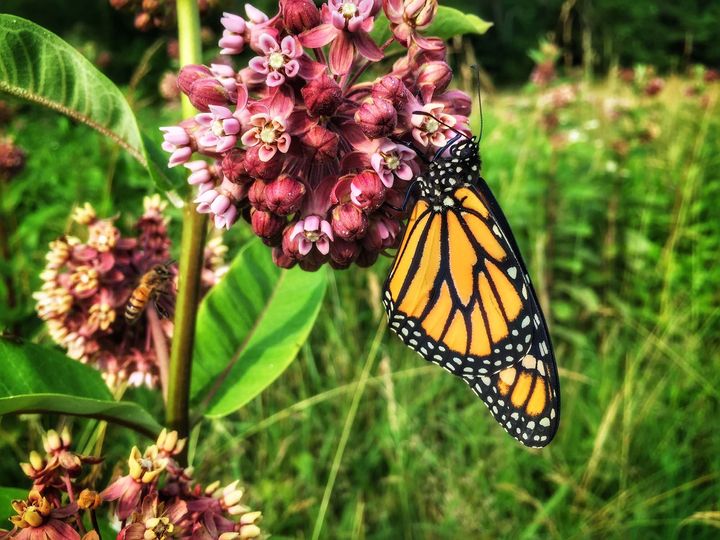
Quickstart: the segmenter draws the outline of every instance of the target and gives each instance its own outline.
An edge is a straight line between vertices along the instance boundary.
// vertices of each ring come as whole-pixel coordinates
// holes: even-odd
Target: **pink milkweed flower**
[[[218,153],[224,152],[235,146],[237,140],[237,136],[241,128],[240,122],[227,107],[214,105],[210,105],[210,112],[197,114],[195,120],[201,128],[201,133],[197,141],[202,145]]]
[[[439,122],[442,122],[453,128],[457,122],[455,116],[443,112],[446,106],[440,103],[429,103],[422,106],[419,110],[429,113],[434,117],[415,114],[412,115],[411,121],[413,126],[412,133],[413,138],[424,147],[433,146],[436,148],[442,148],[447,142],[452,137],[448,135],[449,129]]]
[[[263,34],[258,41],[264,55],[250,59],[249,65],[253,70],[261,74],[266,75],[266,84],[270,87],[278,86],[284,83],[286,78],[293,78],[298,74],[300,67],[297,58],[303,54],[302,47],[299,47],[294,36],[287,36],[283,38],[280,44],[270,34]]]
[[[413,41],[422,48],[432,49],[437,47],[437,43],[424,38],[419,34],[419,30],[423,30],[430,26],[437,12],[438,6],[438,0],[384,0],[383,5],[384,10],[390,22],[391,29],[395,37],[402,45],[409,46]]]
[[[416,153],[408,147],[385,139],[379,146],[376,152],[371,155],[370,162],[373,168],[380,178],[386,188],[392,188],[395,177],[405,181],[409,180],[414,176],[412,164],[416,158]]]
[[[199,143],[211,150],[220,153],[230,149],[237,143],[237,136],[240,131],[240,122],[233,115],[229,108],[216,105],[210,105],[210,113],[201,113],[195,116],[195,120],[201,127],[201,134],[198,139]]]
[[[188,161],[192,154],[192,150],[190,146],[191,139],[185,129],[179,126],[171,126],[169,127],[161,127],[160,130],[163,131],[163,138],[162,149],[171,154],[167,167],[174,167]]]
[[[290,147],[291,137],[289,131],[289,116],[293,109],[294,103],[290,98],[278,92],[271,98],[253,104],[252,113],[249,119],[250,128],[242,135],[241,140],[245,146],[250,147],[258,146],[260,160],[266,162],[270,161],[278,151],[282,153],[287,153]]]
[[[314,245],[322,255],[328,255],[330,247],[330,241],[334,239],[332,228],[329,222],[316,215],[309,215],[297,222],[289,235],[289,240],[293,241],[298,239],[298,251],[303,257],[309,253]]]
[[[357,52],[368,60],[377,62],[384,57],[384,53],[372,39],[369,34],[374,24],[374,16],[380,6],[372,0],[330,0],[322,6],[322,24],[303,33],[300,37],[302,43],[305,47],[314,48],[322,47],[330,43],[330,56],[329,61],[332,72],[338,75],[342,75],[348,72]]]

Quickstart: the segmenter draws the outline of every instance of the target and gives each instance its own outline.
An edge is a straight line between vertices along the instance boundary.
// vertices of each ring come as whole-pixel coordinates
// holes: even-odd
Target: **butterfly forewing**
[[[384,302],[391,329],[409,346],[428,360],[463,378],[486,404],[497,421],[513,436],[528,446],[544,446],[553,438],[559,419],[559,390],[555,363],[543,316],[515,241],[500,208],[484,182],[476,175],[479,165],[476,152],[473,161],[447,158],[431,164],[428,180],[421,179],[423,192],[412,210],[401,245],[385,285]],[[433,191],[431,180],[439,184]]]
[[[452,196],[452,205],[445,211],[436,211],[423,200],[418,202],[409,220],[406,233],[386,285],[385,303],[392,329],[410,346],[427,359],[438,363],[453,372],[477,375],[490,373],[514,364],[524,356],[530,348],[532,311],[529,307],[527,279],[512,250],[493,221],[490,212],[472,187],[461,187]]]

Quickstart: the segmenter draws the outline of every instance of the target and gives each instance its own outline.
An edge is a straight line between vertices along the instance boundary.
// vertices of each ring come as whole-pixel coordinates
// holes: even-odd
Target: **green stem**
[[[187,436],[189,428],[189,395],[191,376],[191,367],[197,309],[199,301],[199,288],[203,257],[203,250],[207,229],[206,217],[196,212],[189,198],[184,209],[182,237],[179,259],[179,280],[169,372],[166,422],[169,427],[178,431],[181,437]],[[201,49],[199,15],[197,0],[177,0],[178,35],[180,59],[181,65],[201,63]],[[182,110],[184,117],[189,117],[197,113],[184,95],[183,95]]]

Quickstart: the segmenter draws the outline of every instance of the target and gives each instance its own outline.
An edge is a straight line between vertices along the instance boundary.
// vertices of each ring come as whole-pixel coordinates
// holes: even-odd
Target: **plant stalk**
[[[199,301],[199,292],[200,278],[203,261],[203,251],[207,228],[206,216],[196,213],[189,197],[184,208],[181,247],[179,258],[179,278],[170,361],[168,384],[168,397],[166,413],[166,423],[170,429],[177,430],[181,437],[187,437],[189,430],[189,395],[191,378],[192,358],[197,310]],[[199,14],[197,0],[177,0],[177,11],[180,65],[201,63],[201,48]],[[190,117],[196,112],[185,95],[182,99],[182,110],[184,118]]]

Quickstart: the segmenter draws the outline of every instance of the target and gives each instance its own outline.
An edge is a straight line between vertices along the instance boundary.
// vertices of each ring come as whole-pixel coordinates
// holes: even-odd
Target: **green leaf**
[[[113,140],[127,151],[146,168],[161,189],[179,188],[184,184],[184,180],[177,181],[177,173],[162,174],[167,158],[156,150],[149,152],[145,145],[134,114],[121,90],[79,52],[55,34],[29,21],[14,15],[0,14],[0,92],[4,92],[41,105],[66,115],[93,128]]]
[[[430,26],[420,33],[426,37],[437,37],[446,40],[458,35],[473,34],[483,35],[491,27],[493,23],[488,22],[473,14],[464,13],[454,8],[439,5],[436,16]],[[381,14],[376,20],[370,35],[379,44],[385,43],[392,35],[387,17]]]
[[[306,339],[318,314],[326,287],[327,276],[324,268],[315,273],[305,272],[298,268],[281,271],[272,261],[270,250],[259,241],[251,241],[236,257],[229,271],[204,299],[199,310],[195,345],[191,396],[195,402],[207,403],[207,407],[203,412],[206,417],[220,417],[236,411],[269,386],[289,365]]]
[[[0,360],[3,364],[0,382],[0,415],[33,412],[47,412],[97,418],[128,427],[154,438],[161,428],[157,421],[145,410],[135,403],[114,400],[99,372],[93,368],[71,359],[56,350],[9,338],[0,338]]]
[[[11,502],[16,499],[26,499],[29,491],[29,489],[24,489],[9,487],[0,487],[0,528],[10,528],[12,524],[8,521],[11,516],[16,514],[12,508]]]
[[[443,6],[439,6],[437,14],[431,25],[427,30],[423,31],[423,35],[439,37],[443,39],[448,39],[456,36],[468,34],[475,34],[480,35],[485,34],[492,24],[473,14],[463,12],[454,8]]]

